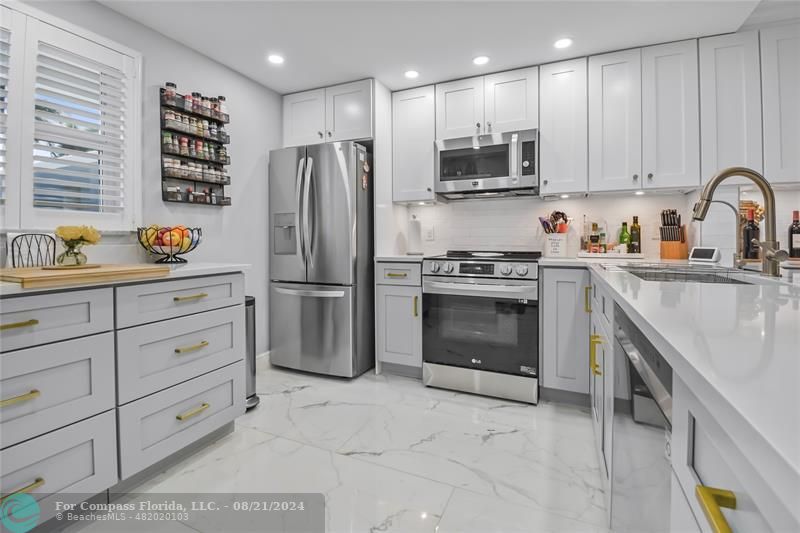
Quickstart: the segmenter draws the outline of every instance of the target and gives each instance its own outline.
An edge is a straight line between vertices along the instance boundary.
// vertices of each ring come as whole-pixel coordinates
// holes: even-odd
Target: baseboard
[[[569,391],[540,387],[539,392],[540,400],[557,403],[567,404],[582,407],[590,407],[591,403],[590,396],[586,394]]]
[[[419,379],[422,379],[422,368],[386,362],[381,362],[381,373],[385,373],[390,374]]]

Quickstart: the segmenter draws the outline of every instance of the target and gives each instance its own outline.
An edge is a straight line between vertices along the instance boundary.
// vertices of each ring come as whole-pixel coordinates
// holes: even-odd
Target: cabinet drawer
[[[244,386],[245,370],[243,360],[228,366],[128,404],[118,408],[120,443],[120,472],[123,480],[186,446],[244,413],[245,390]]]
[[[0,408],[0,449],[115,407],[114,378],[114,333],[108,332],[103,334],[26,349],[4,354],[0,358],[0,401],[4,402]]]
[[[42,344],[85,336],[113,329],[113,293],[111,288],[101,289],[74,291],[8,298],[2,300],[0,318],[0,351],[5,352]]]
[[[377,263],[375,280],[376,284],[406,285],[421,286],[421,265],[418,263]]]
[[[84,499],[117,484],[116,427],[115,411],[111,410],[104,413],[9,448],[2,452],[3,461],[0,465],[0,491],[4,496],[17,491],[27,492],[38,501],[41,508],[40,523],[52,517],[55,513],[53,509],[56,499],[64,501],[57,493],[70,493]]]
[[[796,502],[796,492],[778,490],[779,483],[764,478],[762,470],[755,467],[749,456],[742,452],[737,442],[733,439],[682,381],[676,377],[673,381],[673,468],[702,532],[713,532],[697,493],[697,487],[701,486],[731,491],[736,498],[735,508],[718,507],[733,532],[767,531],[800,531]]]
[[[118,382],[120,404],[126,403],[243,359],[244,355],[244,305],[235,306],[118,331],[117,336],[119,377]]]
[[[124,328],[244,303],[244,286],[242,273],[230,275],[211,276],[164,282],[158,282],[132,285],[116,288],[116,306],[117,328]]]

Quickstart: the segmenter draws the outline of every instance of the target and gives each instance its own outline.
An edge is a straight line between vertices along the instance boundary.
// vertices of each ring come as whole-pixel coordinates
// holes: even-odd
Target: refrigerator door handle
[[[310,229],[311,224],[309,211],[310,193],[312,184],[313,170],[313,158],[308,156],[305,171],[303,202],[303,228],[305,247],[306,249],[305,254],[307,263],[313,267],[313,228]]]
[[[345,293],[343,290],[318,290],[296,289],[290,289],[279,287],[275,287],[275,291],[280,294],[296,296],[327,298],[339,298],[344,297]]]
[[[296,179],[296,197],[295,220],[295,227],[299,237],[298,242],[300,249],[300,253],[303,259],[303,263],[306,263],[305,241],[303,232],[301,228],[300,218],[301,216],[301,196],[303,188],[303,170],[305,162],[305,158],[301,158],[298,164]]]

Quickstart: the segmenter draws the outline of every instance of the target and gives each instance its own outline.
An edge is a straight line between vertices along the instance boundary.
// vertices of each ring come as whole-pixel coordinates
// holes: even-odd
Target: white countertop
[[[102,281],[76,284],[70,284],[54,287],[23,289],[19,283],[7,282],[0,282],[0,296],[8,296],[24,294],[33,294],[77,288],[86,288],[117,285],[153,281],[162,281],[190,277],[241,272],[245,272],[251,268],[251,264],[221,263],[187,263],[176,265],[170,265],[171,271],[169,275],[155,278],[147,278],[139,280],[124,280],[117,282]]]
[[[376,256],[374,260],[377,262],[408,262],[421,263],[425,255],[391,255],[389,256]]]
[[[745,279],[756,278],[757,284],[745,285],[645,281],[625,271],[608,271],[598,265],[591,265],[592,276],[613,293],[614,299],[661,353],[673,369],[698,397],[754,463],[777,490],[781,487],[796,491],[800,484],[800,287],[748,274]]]

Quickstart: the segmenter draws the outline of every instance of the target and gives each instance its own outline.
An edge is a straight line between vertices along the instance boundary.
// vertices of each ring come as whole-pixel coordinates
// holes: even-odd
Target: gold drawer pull
[[[197,293],[199,294],[184,296],[175,296],[173,299],[174,302],[182,302],[187,301],[198,300],[210,296],[206,293]]]
[[[30,319],[30,320],[0,325],[0,331],[4,331],[7,330],[20,328],[33,326],[39,324],[39,321],[36,319]]]
[[[0,407],[4,407],[34,399],[41,395],[40,391],[33,388],[30,392],[17,396],[2,400],[0,400]]]
[[[184,413],[176,415],[176,420],[184,421],[189,419],[201,413],[210,407],[210,404],[204,402],[198,407]]]
[[[206,341],[201,341],[201,342],[191,346],[175,348],[174,351],[177,354],[183,354],[199,350],[208,346],[210,342]]]
[[[596,359],[596,347],[598,344],[602,344],[602,336],[594,334],[590,336],[590,369],[593,374],[597,376],[603,375],[600,371]]]
[[[413,315],[415,318],[418,317],[418,296],[415,295],[413,298]]]
[[[590,296],[591,286],[586,286],[584,290],[584,306],[585,312],[590,313],[592,312],[592,310],[590,302]]]
[[[709,487],[702,485],[696,485],[696,496],[714,533],[733,533],[725,517],[720,510],[723,507],[731,509],[736,509],[736,497],[734,493],[728,490]]]
[[[403,273],[387,272],[385,277],[396,278],[407,278],[408,274],[407,273]]]
[[[14,495],[24,493],[28,493],[46,484],[44,478],[37,477],[33,482],[21,488],[7,494],[0,496],[0,504],[8,498]]]

